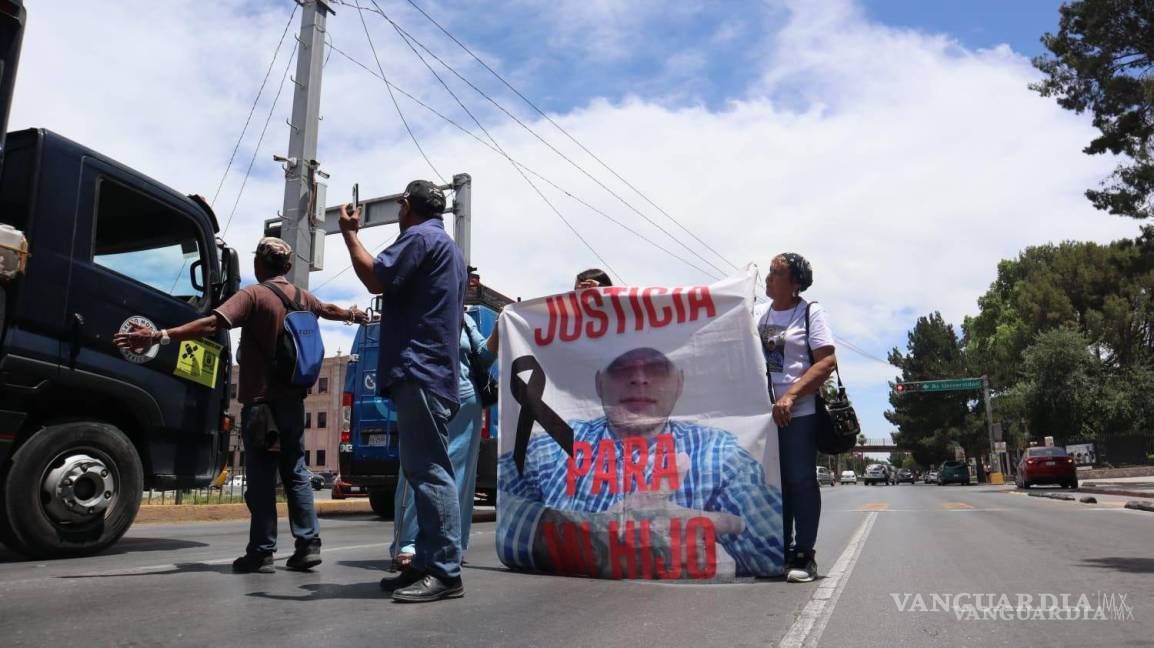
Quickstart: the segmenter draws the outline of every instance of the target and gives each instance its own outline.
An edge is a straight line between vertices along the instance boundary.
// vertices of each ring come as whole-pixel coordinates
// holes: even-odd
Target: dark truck
[[[156,328],[168,328],[207,314],[239,288],[238,255],[216,238],[219,225],[204,200],[183,195],[99,153],[44,129],[30,129],[6,135],[0,165],[0,231],[21,236],[21,244],[2,249],[8,261],[0,271],[0,540],[12,550],[37,558],[81,556],[97,552],[116,542],[134,521],[144,488],[179,489],[206,486],[220,471],[227,456],[231,422],[227,416],[231,344],[226,331],[213,338],[122,352],[112,343],[112,335],[133,323]],[[19,0],[0,0],[0,127],[6,123],[24,13]]]
[[[394,496],[399,474],[398,433],[395,410],[391,401],[378,395],[376,377],[380,321],[372,321],[358,328],[349,362],[342,399],[342,414],[339,459],[342,480],[354,487],[367,490],[373,511],[381,517],[391,518],[394,513]],[[487,504],[495,504],[497,483],[498,427],[498,409],[495,405],[483,410],[480,446],[478,456],[476,490]],[[494,329],[500,310],[512,300],[480,283],[476,275],[470,275],[466,300],[467,316],[472,317],[482,336],[488,337]]]

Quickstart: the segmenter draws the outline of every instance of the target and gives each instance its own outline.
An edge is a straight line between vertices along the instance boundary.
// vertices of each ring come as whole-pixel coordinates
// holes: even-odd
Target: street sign
[[[1000,452],[1005,452],[1007,448],[1007,445],[1005,441],[995,441],[995,451]]]
[[[927,381],[905,382],[896,383],[893,388],[895,393],[900,394],[919,392],[943,392],[977,390],[982,388],[982,378],[964,378],[962,379],[954,379]]]

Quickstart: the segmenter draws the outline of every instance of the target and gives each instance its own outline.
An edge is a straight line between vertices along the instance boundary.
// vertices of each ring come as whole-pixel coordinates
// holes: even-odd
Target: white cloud
[[[947,37],[869,24],[852,3],[832,1],[767,6],[765,20],[778,28],[759,42],[721,45],[768,52],[758,82],[717,111],[699,106],[672,107],[637,98],[614,103],[597,99],[556,119],[732,262],[765,264],[777,251],[796,250],[813,260],[817,283],[808,295],[825,303],[838,333],[879,356],[903,342],[916,317],[936,309],[958,324],[995,276],[996,263],[1028,245],[1068,239],[1108,240],[1136,233],[1133,223],[1093,211],[1080,193],[1107,173],[1112,163],[1079,153],[1092,133],[1087,122],[1025,88],[1036,75],[1026,59],[1003,47],[973,52]],[[32,7],[11,127],[43,125],[85,142],[184,191],[212,194],[286,17],[288,1],[242,12],[229,3],[205,13],[194,4],[134,2],[110,3],[44,3]],[[474,180],[473,257],[487,283],[515,297],[567,289],[576,269],[599,264],[503,159],[400,98],[423,144],[442,173],[470,172]],[[356,181],[364,197],[395,192],[409,179],[431,174],[408,139],[381,84],[335,55],[325,71],[320,160],[331,174],[330,202],[341,201]],[[650,247],[549,188],[542,189],[587,238],[632,284],[701,282],[701,274]],[[478,113],[511,155],[665,246],[689,255],[520,130],[485,108]],[[228,237],[241,250],[251,249],[266,218],[281,207],[281,179],[269,156],[285,149],[289,86]],[[601,48],[614,57],[621,29],[660,19],[653,11],[624,12],[618,3],[561,3],[541,20],[573,19],[565,37],[572,48]],[[401,43],[370,19],[386,71],[400,84],[474,129]],[[885,434],[883,385],[893,370],[843,352],[852,394],[856,386],[867,435]],[[531,124],[651,218],[672,225],[544,123]],[[355,13],[345,8],[329,25],[334,42],[375,69]],[[323,298],[367,301],[351,271],[325,286]],[[333,238],[325,251],[329,270],[312,277],[316,286],[347,265],[342,244]],[[263,101],[235,165],[245,166],[271,92]],[[329,349],[350,349],[350,328],[325,327]],[[692,53],[670,66],[691,77],[699,63]],[[226,214],[240,178],[234,175],[217,207]],[[580,26],[601,20],[606,30],[582,42]],[[388,240],[395,232],[365,232],[372,246]]]

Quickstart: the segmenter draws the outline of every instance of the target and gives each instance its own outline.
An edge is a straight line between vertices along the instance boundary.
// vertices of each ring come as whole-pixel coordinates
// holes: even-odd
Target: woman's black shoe
[[[389,576],[381,579],[380,584],[381,589],[386,592],[391,593],[398,589],[406,587],[418,582],[425,577],[425,573],[411,568],[406,568],[397,575],[393,576]]]

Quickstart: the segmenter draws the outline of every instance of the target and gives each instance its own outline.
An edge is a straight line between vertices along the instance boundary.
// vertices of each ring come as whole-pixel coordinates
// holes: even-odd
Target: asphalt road
[[[493,522],[475,523],[464,573],[466,597],[422,606],[394,604],[378,590],[392,524],[368,517],[323,519],[324,563],[315,573],[232,575],[229,563],[243,548],[247,526],[241,522],[138,525],[108,554],[78,560],[31,562],[0,550],[0,642],[5,646],[85,645],[408,646],[841,646],[1154,646],[1154,542],[1154,514],[1121,509],[1122,498],[1101,497],[1098,506],[1042,499],[988,487],[885,486],[823,488],[824,508],[818,550],[819,572],[828,577],[811,584],[788,584],[780,580],[707,586],[602,581],[512,573],[501,567],[493,552]],[[1049,607],[1042,595],[1068,595],[1065,614],[1083,619],[1018,619],[1032,614],[1018,595],[1031,596],[1034,608]],[[1083,593],[1091,609],[1077,608]],[[1008,600],[1015,609],[997,607]]]

